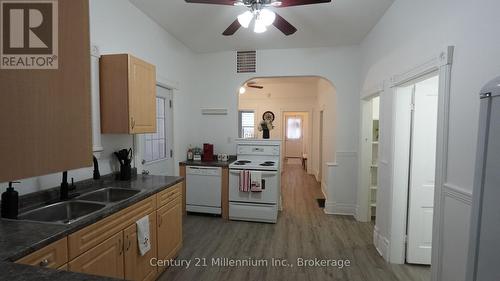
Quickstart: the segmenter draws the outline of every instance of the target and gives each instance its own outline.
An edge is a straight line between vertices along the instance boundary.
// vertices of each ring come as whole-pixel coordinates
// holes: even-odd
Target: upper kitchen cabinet
[[[100,66],[100,80],[101,112],[101,127],[102,133],[119,134],[131,134],[152,133],[156,132],[156,73],[155,66],[144,61],[127,54],[119,54],[115,55],[105,55],[101,57]]]
[[[27,11],[37,10],[43,19],[38,29],[13,28],[3,33],[3,50],[0,61],[0,124],[2,132],[0,138],[0,182],[10,181],[53,173],[92,165],[92,151],[90,74],[89,4],[87,0],[61,0],[31,3],[2,2],[2,9],[12,11],[3,13],[15,24],[27,24],[22,20]]]

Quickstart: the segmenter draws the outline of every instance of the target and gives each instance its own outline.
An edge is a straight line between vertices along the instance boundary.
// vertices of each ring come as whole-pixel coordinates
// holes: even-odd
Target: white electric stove
[[[256,140],[242,139],[237,141],[237,160],[230,165],[229,186],[229,218],[232,220],[240,220],[261,222],[276,223],[278,214],[278,207],[280,199],[280,160],[281,140]],[[239,188],[241,171],[254,171],[260,173],[262,181],[262,191],[258,192],[242,192]]]

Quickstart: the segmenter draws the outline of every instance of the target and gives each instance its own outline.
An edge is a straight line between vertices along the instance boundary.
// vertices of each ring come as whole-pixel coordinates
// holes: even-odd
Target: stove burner
[[[269,161],[267,162],[261,163],[260,166],[274,166],[274,162]]]
[[[251,163],[251,161],[245,160],[240,160],[236,162],[235,161],[234,165],[245,165],[249,163]]]
[[[267,161],[263,163],[268,164],[273,164],[274,166],[275,162],[273,161]]]

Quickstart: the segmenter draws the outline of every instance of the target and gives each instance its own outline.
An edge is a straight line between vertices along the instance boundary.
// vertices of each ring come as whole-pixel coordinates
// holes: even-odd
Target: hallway
[[[226,222],[217,217],[190,215],[184,221],[184,244],[177,261],[192,261],[190,267],[175,266],[168,269],[159,280],[169,281],[178,280],[332,280],[367,281],[430,281],[430,272],[429,267],[387,264],[378,254],[372,243],[373,224],[369,223],[358,223],[353,217],[326,215],[315,200],[322,197],[319,185],[312,176],[306,175],[300,164],[288,164],[282,177],[282,190],[284,209],[280,212],[277,224],[270,224],[230,221]],[[349,260],[351,265],[342,269],[335,267],[301,267],[296,264],[298,258],[313,258],[339,260]],[[212,265],[212,258],[269,260],[269,266],[227,267]],[[286,259],[294,266],[286,267],[273,267],[270,262],[272,258]],[[198,258],[206,258],[207,266],[194,266]]]

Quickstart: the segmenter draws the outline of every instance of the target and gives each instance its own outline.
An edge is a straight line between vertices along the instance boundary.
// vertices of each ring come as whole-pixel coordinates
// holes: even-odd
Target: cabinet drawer
[[[16,263],[50,268],[56,269],[62,266],[68,262],[67,238],[64,238],[47,246],[31,254],[16,261]]]
[[[157,194],[157,204],[158,208],[159,208],[167,204],[176,198],[182,195],[182,181],[181,183],[177,183],[176,185],[165,190]]]
[[[139,219],[155,211],[156,209],[156,194],[144,200],[101,220],[96,223],[86,227],[85,228],[70,235],[68,240],[69,256],[70,260],[89,250],[110,237],[121,231]]]

